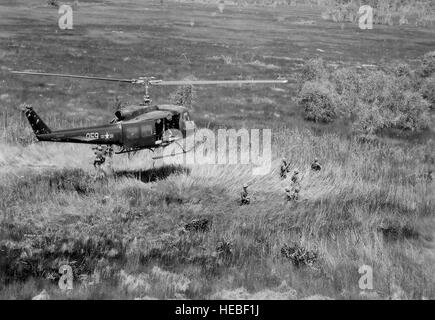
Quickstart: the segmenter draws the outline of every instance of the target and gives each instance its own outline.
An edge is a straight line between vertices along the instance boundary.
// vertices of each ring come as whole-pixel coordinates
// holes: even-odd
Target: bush
[[[360,94],[359,96],[361,100],[369,104],[373,104],[373,103],[385,106],[390,103],[393,103],[392,99],[398,94],[398,90],[397,83],[395,77],[387,75],[384,71],[367,71],[362,77]]]
[[[428,77],[434,74],[435,72],[435,51],[431,51],[433,52],[429,52],[424,55],[423,58],[421,65],[421,75],[424,77]]]
[[[335,22],[349,22],[353,23],[357,21],[358,19],[358,11],[359,7],[354,3],[348,3],[346,4],[338,4],[333,7],[326,10],[326,12],[322,13],[322,18],[325,20],[331,20]]]
[[[47,3],[48,6],[56,7],[57,8],[59,7],[59,3],[58,0],[48,0]]]
[[[435,75],[432,76],[424,80],[422,84],[420,92],[421,92],[423,98],[427,100],[430,104],[430,109],[435,109]]]
[[[414,72],[409,65],[401,62],[396,62],[389,67],[386,72],[379,70],[374,71],[370,70],[359,72],[353,68],[344,68],[336,70],[330,74],[323,64],[322,59],[314,59],[307,62],[303,69],[302,79],[310,79],[301,83],[301,88],[298,95],[298,103],[303,109],[305,119],[317,122],[331,122],[339,116],[345,116],[354,121],[353,126],[357,133],[365,135],[373,135],[378,133],[383,129],[393,129],[417,131],[427,128],[430,122],[429,108],[434,105],[435,85],[435,77],[420,78],[418,73]],[[432,53],[425,55],[422,69],[428,74],[432,71]]]
[[[396,63],[394,63],[391,70],[395,76],[400,77],[411,77],[412,75],[412,70],[408,63],[398,62]]]
[[[317,122],[322,122],[327,123],[332,121],[337,118],[337,115],[339,103],[339,99],[332,84],[326,80],[318,80],[316,81],[309,81],[304,84],[298,96],[298,102],[304,109],[304,116],[306,120],[311,120]]]
[[[344,114],[352,114],[356,111],[358,96],[361,89],[361,80],[360,76],[354,68],[343,68],[337,70],[333,72],[332,77],[332,81],[334,82],[336,91],[339,96],[340,102],[340,107]]]
[[[314,58],[305,62],[304,66],[303,66],[298,80],[299,80],[300,85],[307,81],[312,81],[324,79],[327,79],[328,75],[328,72],[324,64],[324,62],[322,58]]]
[[[367,135],[372,137],[385,127],[385,124],[383,118],[377,105],[364,103],[360,102],[358,105],[358,113],[357,120],[353,124],[354,130],[357,134],[366,136]]]
[[[332,78],[336,87],[337,94],[342,94],[346,92],[351,92],[357,94],[359,93],[361,85],[361,77],[357,72],[355,68],[343,68],[333,71]]]
[[[357,119],[354,125],[356,131],[365,134],[377,134],[381,129],[390,128],[404,130],[418,131],[427,128],[430,120],[429,115],[429,104],[422,96],[419,92],[415,92],[408,90],[401,90],[399,82],[394,82],[395,79],[384,75],[375,74],[368,79],[363,86],[362,93],[362,100],[358,105]],[[385,77],[388,79],[384,88],[376,90],[375,82],[371,82],[368,80],[378,80]]]
[[[393,113],[395,117],[392,119],[394,119],[391,123],[391,127],[404,130],[414,130],[418,131],[422,129],[426,129],[428,127],[430,120],[429,113],[428,113],[430,104],[424,99],[420,93],[416,92],[405,91],[400,97],[399,101],[397,101],[397,105],[394,105]]]
[[[318,260],[318,253],[315,251],[311,251],[297,244],[292,245],[294,246],[289,246],[285,244],[281,249],[281,255],[286,258],[290,260],[296,267],[307,266],[312,267]]]
[[[178,88],[176,92],[172,94],[171,100],[172,100],[174,104],[187,107],[187,108],[191,109],[192,107],[193,93],[193,89],[191,85],[188,85]]]

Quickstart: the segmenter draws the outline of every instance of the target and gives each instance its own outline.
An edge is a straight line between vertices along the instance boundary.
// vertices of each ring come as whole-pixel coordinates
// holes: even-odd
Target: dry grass
[[[26,146],[1,145],[2,166],[8,171],[1,174],[0,207],[3,218],[1,229],[3,297],[29,298],[44,286],[54,298],[66,297],[56,286],[57,270],[60,264],[71,263],[75,271],[75,288],[69,297],[78,298],[150,298],[206,298],[241,289],[256,293],[263,290],[276,295],[283,280],[296,291],[299,298],[315,294],[320,294],[337,298],[359,298],[357,269],[363,264],[372,265],[375,271],[375,290],[383,297],[388,297],[393,283],[403,288],[409,298],[434,297],[433,272],[429,257],[431,251],[424,249],[424,244],[430,236],[435,206],[434,184],[426,180],[424,174],[433,152],[426,145],[406,150],[382,145],[378,146],[343,140],[335,135],[314,136],[309,132],[286,130],[274,133],[274,154],[288,157],[292,168],[299,167],[303,177],[300,203],[285,204],[283,188],[286,183],[279,180],[276,170],[264,177],[252,176],[248,165],[144,168],[143,163],[151,165],[147,152],[140,153],[135,159],[116,158],[114,162],[115,175],[103,181],[94,181],[86,161],[91,152],[85,146],[41,144]],[[297,267],[281,255],[281,247],[294,244],[320,253],[314,267]],[[240,185],[247,180],[255,199],[250,206],[240,207],[237,201]],[[199,217],[207,219],[212,223],[209,232],[184,231],[184,224]],[[324,167],[320,174],[309,171],[309,162],[317,155]],[[99,273],[100,284],[88,285],[83,276],[89,278]],[[26,165],[52,165],[56,168],[24,169]],[[55,280],[46,280],[51,274]]]

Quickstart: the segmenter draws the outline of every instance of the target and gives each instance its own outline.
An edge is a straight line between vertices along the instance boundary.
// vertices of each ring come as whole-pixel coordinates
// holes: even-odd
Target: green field
[[[424,177],[435,151],[433,122],[425,132],[408,134],[406,140],[388,134],[374,144],[361,143],[352,136],[349,123],[343,120],[328,124],[307,122],[296,102],[298,76],[306,58],[322,57],[329,68],[373,65],[380,68],[399,59],[416,68],[424,53],[435,50],[435,29],[410,26],[375,25],[374,30],[360,30],[357,25],[321,20],[322,7],[308,6],[260,7],[227,5],[222,14],[214,4],[161,1],[81,1],[74,11],[74,30],[59,31],[57,9],[46,5],[44,1],[10,1],[0,3],[0,214],[0,299],[29,299],[45,288],[52,298],[92,299],[131,298],[184,298],[299,299],[317,295],[340,299],[376,297],[410,299],[435,298],[434,242],[435,184]],[[192,116],[199,127],[220,128],[272,128],[273,167],[278,168],[281,157],[288,157],[292,168],[299,168],[303,177],[300,202],[289,204],[284,201],[284,185],[275,170],[266,176],[252,177],[250,166],[240,165],[200,166],[166,166],[151,160],[151,152],[144,151],[131,158],[122,155],[114,159],[114,174],[106,180],[94,182],[91,147],[47,143],[27,144],[33,134],[18,110],[22,103],[30,104],[52,128],[107,122],[111,119],[117,103],[139,103],[142,91],[128,85],[11,75],[11,69],[128,78],[148,76],[169,80],[190,78],[205,79],[259,79],[284,77],[290,79],[289,85],[220,87],[201,86],[193,89]],[[284,254],[283,248],[296,245],[318,255],[312,265],[296,264]],[[74,271],[74,289],[68,293],[57,288],[59,265],[70,264]],[[358,284],[359,267],[370,264],[374,271],[374,290],[361,294]],[[151,92],[154,103],[174,101],[175,89],[155,87]],[[242,207],[237,203],[241,185],[247,181],[255,198],[250,206]],[[210,228],[204,231],[185,231],[185,224],[200,218],[209,220]],[[316,156],[324,164],[321,172],[313,173],[308,166]],[[96,273],[101,278],[97,284],[89,280]]]

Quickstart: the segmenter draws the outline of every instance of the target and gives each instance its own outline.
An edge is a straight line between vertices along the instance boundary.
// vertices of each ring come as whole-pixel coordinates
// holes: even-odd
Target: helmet
[[[295,173],[297,174],[298,172],[299,174],[299,170],[297,169],[295,169],[294,172]]]
[[[290,188],[289,187],[285,187],[285,191],[290,191]]]
[[[282,162],[286,162],[287,160],[287,159],[283,157],[282,160]]]
[[[243,188],[247,188],[248,186],[247,182],[246,184],[245,182],[243,185]]]
[[[98,146],[97,149],[97,150],[101,151],[102,150],[102,146]]]

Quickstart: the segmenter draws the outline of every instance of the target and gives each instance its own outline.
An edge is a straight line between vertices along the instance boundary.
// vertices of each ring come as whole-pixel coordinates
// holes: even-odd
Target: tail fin
[[[28,106],[26,106],[24,110],[23,110],[33,130],[36,135],[42,134],[46,134],[51,133],[51,129],[43,122],[33,109],[32,107]]]

